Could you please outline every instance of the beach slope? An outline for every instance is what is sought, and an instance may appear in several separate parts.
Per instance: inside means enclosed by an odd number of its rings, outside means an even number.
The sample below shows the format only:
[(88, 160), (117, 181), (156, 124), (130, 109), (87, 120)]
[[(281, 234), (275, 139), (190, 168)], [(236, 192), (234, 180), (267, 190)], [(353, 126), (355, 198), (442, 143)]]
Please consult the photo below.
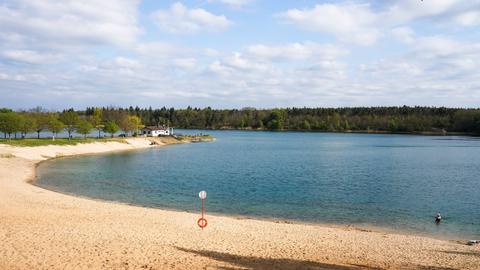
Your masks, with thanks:
[(152, 146), (150, 139), (139, 138), (118, 142), (92, 143), (67, 146), (15, 147), (0, 145), (0, 269), (315, 269), (480, 269), (480, 248), (451, 241), (444, 241), (425, 237), (361, 230), (350, 227), (333, 227), (316, 225), (294, 224), (216, 216), (207, 216), (210, 225), (203, 231), (196, 226), (199, 214), (152, 209), (98, 201), (66, 195), (43, 189), (28, 183), (34, 178), (36, 165), (43, 160), (65, 156), (142, 149), (161, 146), (170, 143), (161, 141)]

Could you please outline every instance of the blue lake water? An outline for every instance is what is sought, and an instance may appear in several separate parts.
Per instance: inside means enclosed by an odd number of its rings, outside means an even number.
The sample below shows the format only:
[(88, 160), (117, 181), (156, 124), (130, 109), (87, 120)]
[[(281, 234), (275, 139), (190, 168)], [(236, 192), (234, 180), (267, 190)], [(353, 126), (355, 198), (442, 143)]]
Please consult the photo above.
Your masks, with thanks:
[[(209, 193), (206, 202), (207, 212), (246, 216), (362, 226), (377, 226), (395, 230), (419, 233), (444, 238), (480, 238), (480, 139), (465, 137), (451, 137), (281, 132), (207, 131), (218, 139), (214, 142), (177, 145), (140, 151), (58, 159), (42, 163), (38, 169), (37, 185), (50, 189), (66, 193), (145, 206), (192, 211), (199, 211), (200, 201), (197, 194), (202, 189)], [(434, 225), (434, 215), (438, 212), (442, 213), (444, 220), (440, 225)]]

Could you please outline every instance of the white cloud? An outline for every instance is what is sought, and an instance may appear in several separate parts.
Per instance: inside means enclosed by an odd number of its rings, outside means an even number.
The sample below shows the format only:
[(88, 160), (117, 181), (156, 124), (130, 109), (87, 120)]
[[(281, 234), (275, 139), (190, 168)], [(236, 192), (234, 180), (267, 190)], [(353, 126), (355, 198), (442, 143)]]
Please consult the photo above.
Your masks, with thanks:
[(258, 58), (273, 60), (322, 60), (326, 59), (329, 60), (344, 56), (349, 53), (348, 51), (338, 46), (327, 44), (321, 44), (310, 42), (305, 42), (303, 43), (294, 43), (283, 45), (277, 45), (271, 46), (260, 44), (250, 46), (247, 48), (247, 52)]
[(5, 58), (10, 60), (34, 64), (47, 64), (56, 62), (60, 60), (62, 56), (57, 54), (39, 53), (35, 51), (31, 50), (6, 50), (2, 52), (1, 51), (0, 55)]
[(192, 69), (195, 67), (196, 63), (196, 59), (194, 58), (177, 58), (179, 59), (174, 59), (173, 62), (175, 65), (175, 66), (179, 68), (189, 70), (187, 69)]
[(160, 72), (165, 72), (161, 69), (167, 69), (171, 70), (175, 68), (183, 70), (190, 70), (195, 68), (197, 64), (197, 58), (205, 52), (201, 51), (179, 45), (161, 42), (149, 42), (147, 43), (139, 43), (134, 50), (136, 52), (138, 59), (144, 66), (148, 66), (149, 73)]
[[(318, 57), (314, 56), (320, 52), (313, 50), (323, 46), (315, 43), (306, 42), (299, 44), (289, 44), (273, 46), (259, 45), (254, 45), (247, 47), (244, 53), (238, 52), (224, 56), (209, 65), (209, 70), (212, 74), (208, 77), (213, 79), (209, 89), (217, 91), (229, 99), (234, 98), (237, 102), (241, 102), (245, 105), (257, 105), (261, 102), (271, 101), (270, 106), (292, 106), (292, 102), (308, 103), (322, 96), (328, 95), (329, 91), (341, 91), (338, 85), (345, 81), (345, 71), (348, 66), (339, 62), (334, 58), (342, 56), (344, 52), (340, 54), (326, 55)], [(278, 65), (277, 60), (296, 61), (296, 65)], [(280, 53), (297, 53), (296, 56), (281, 57)], [(267, 53), (270, 48), (273, 53)]]
[(172, 44), (164, 42), (160, 42), (149, 42), (139, 43), (135, 46), (134, 51), (144, 56), (154, 58), (163, 58), (171, 56), (180, 55), (185, 53), (186, 49), (179, 47), (181, 46), (176, 46)]
[(27, 78), (23, 75), (13, 75), (4, 73), (0, 73), (0, 80), (4, 80), (19, 81), (25, 81), (26, 79)]
[(427, 19), (447, 24), (454, 23), (464, 26), (473, 26), (480, 23), (480, 0), (471, 0), (467, 1), (463, 0), (442, 0), (428, 1), (406, 0), (398, 0), (384, 12), (384, 20), (396, 23), (407, 23), (416, 20)]
[(408, 45), (412, 51), (418, 54), (416, 57), (436, 59), (437, 57), (452, 56), (460, 56), (472, 51), (473, 48), (478, 48), (478, 44), (468, 44), (442, 35), (422, 36), (417, 35), (411, 28), (405, 27), (400, 27), (392, 29), (392, 35), (398, 40)]
[(241, 7), (251, 3), (256, 0), (208, 0), (208, 2), (219, 2), (224, 4), (229, 5), (233, 7)]
[(219, 61), (217, 61), (219, 60), (215, 61), (209, 65), (209, 70), (214, 73), (225, 76), (231, 73), (233, 73), (234, 70), (224, 65)]
[(422, 52), (424, 57), (429, 56), (433, 57), (437, 57), (449, 55), (454, 55), (458, 53), (464, 53), (465, 45), (455, 40), (448, 38), (440, 36), (429, 36), (425, 37), (416, 37), (413, 46), (414, 50), (418, 52)]
[(415, 33), (411, 28), (407, 27), (396, 27), (391, 30), (391, 33), (394, 38), (399, 41), (406, 44), (410, 44), (414, 42), (414, 37)]
[(478, 106), (472, 101), (479, 98), (480, 77), (477, 72), (480, 68), (480, 43), (466, 43), (442, 36), (419, 36), (411, 35), (410, 52), (388, 59), (382, 59), (370, 64), (360, 66), (359, 84), (363, 86), (374, 86), (376, 95), (382, 95), (384, 100), (395, 98), (399, 101), (410, 105), (415, 102), (429, 105), (440, 104), (448, 106)]
[[(330, 3), (316, 5), (312, 8), (298, 9), (290, 9), (280, 14), (279, 17), (288, 22), (310, 31), (333, 34), (339, 41), (365, 46), (374, 44), (383, 34), (387, 30), (416, 21), (423, 20), (443, 26), (450, 27), (453, 25), (464, 26), (475, 26), (480, 24), (480, 0), (473, 0), (469, 1), (459, 0), (441, 0), (429, 1), (407, 0), (394, 0), (386, 3), (384, 7), (375, 10), (368, 4), (362, 4), (346, 1), (338, 4)], [(397, 32), (396, 34), (407, 34)]]
[(73, 0), (57, 1), (52, 0), (38, 1), (31, 1), (23, 0), (11, 1), (7, 0), (7, 4), (0, 5), (0, 31), (5, 36), (15, 37), (33, 44), (39, 42), (48, 47), (57, 46), (79, 46), (87, 44), (103, 44), (123, 46), (127, 46), (133, 43), (141, 32), (137, 24), (137, 0), (105, 0), (99, 1), (93, 0), (77, 1)]
[[(44, 1), (8, 0), (0, 6), (0, 94), (3, 103), (13, 107), (24, 107), (40, 105), (62, 108), (68, 96), (69, 106), (116, 105), (150, 105), (234, 107), (401, 105), (477, 106), (480, 99), (480, 44), (473, 26), (478, 25), (478, 0), (466, 1), (441, 0), (405, 1), (395, 0), (369, 5), (363, 1), (333, 2), (318, 5), (308, 9), (295, 9), (282, 13), (281, 17), (287, 21), (313, 32), (296, 35), (288, 31), (289, 43), (274, 43), (280, 36), (265, 34), (264, 27), (247, 29), (252, 32), (238, 32), (237, 46), (219, 35), (214, 42), (205, 42), (203, 35), (182, 37), (145, 32), (146, 38), (139, 38), (142, 31), (137, 22), (149, 17), (150, 11), (140, 20), (137, 13), (138, 1), (119, 0), (91, 1)], [(201, 9), (190, 9), (178, 3), (164, 10), (165, 31), (180, 33), (188, 32), (219, 31), (232, 24), (228, 19)], [(328, 33), (341, 42), (318, 43), (325, 38), (317, 33)], [(381, 44), (367, 48), (358, 48), (349, 44), (370, 45), (380, 37), (385, 37)], [(244, 3), (230, 1), (223, 4), (240, 5)], [(248, 24), (239, 24), (238, 30)], [(242, 39), (243, 35), (248, 35), (249, 39)], [(221, 4), (216, 8), (227, 8)], [(429, 7), (425, 11), (418, 7)]]
[(159, 10), (153, 13), (152, 17), (157, 26), (163, 30), (172, 33), (192, 33), (204, 30), (214, 32), (219, 32), (224, 30), (232, 24), (224, 15), (215, 15), (203, 9), (198, 8), (196, 9), (190, 9), (178, 2), (173, 4), (168, 10)]
[(117, 57), (114, 59), (114, 63), (119, 67), (132, 69), (136, 69), (142, 66), (141, 65), (137, 60), (136, 60), (124, 57)]
[(217, 50), (211, 48), (207, 48), (203, 50), (203, 53), (204, 55), (213, 57), (221, 55), (219, 54), (221, 53)]
[(466, 26), (472, 26), (479, 25), (480, 23), (480, 11), (476, 10), (478, 11), (469, 11), (462, 14), (458, 14), (458, 15), (454, 17), (454, 19), (458, 24)]
[(339, 39), (346, 42), (350, 42), (361, 45), (371, 45), (381, 36), (381, 32), (376, 27), (376, 14), (370, 10), (370, 6), (366, 4), (345, 3), (343, 4), (320, 4), (311, 9), (292, 9), (280, 14), (280, 17), (305, 29), (312, 31), (329, 33), (334, 35)]
[(229, 55), (225, 57), (220, 61), (215, 61), (209, 66), (210, 70), (219, 74), (224, 75), (236, 73), (240, 73), (247, 74), (255, 72), (264, 72), (269, 68), (267, 64), (259, 62), (249, 58), (245, 57), (242, 53), (238, 52), (234, 52)]

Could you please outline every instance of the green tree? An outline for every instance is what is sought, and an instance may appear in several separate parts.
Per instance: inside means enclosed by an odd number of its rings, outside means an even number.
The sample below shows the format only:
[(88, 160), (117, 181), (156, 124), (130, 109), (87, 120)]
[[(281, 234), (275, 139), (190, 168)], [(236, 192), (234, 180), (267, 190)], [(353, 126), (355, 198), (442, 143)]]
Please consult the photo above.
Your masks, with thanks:
[(21, 126), (20, 125), (20, 130), (22, 134), (22, 138), (27, 135), (27, 133), (33, 132), (33, 131), (37, 130), (38, 126), (38, 124), (36, 120), (33, 115), (29, 114), (22, 116), (24, 117), (24, 121), (19, 123)]
[(102, 129), (103, 129), (102, 120), (102, 109), (97, 107), (93, 110), (93, 114), (91, 119), (93, 127), (98, 130), (98, 138), (100, 138)]
[(300, 127), (304, 130), (310, 130), (311, 128), (311, 126), (308, 120), (304, 120), (302, 124), (302, 127)]
[(17, 132), (21, 132), (21, 138), (22, 136), (22, 128), (24, 127), (26, 120), (26, 119), (23, 115), (16, 113), (14, 113), (13, 116), (13, 123), (15, 139), (17, 139)]
[(341, 118), (340, 114), (336, 112), (337, 113), (334, 113), (331, 119), (332, 124), (333, 128), (333, 131), (338, 131), (342, 129), (341, 124)]
[(395, 119), (391, 119), (389, 122), (389, 128), (388, 126), (389, 131), (394, 132), (398, 131), (399, 128), (397, 122), (396, 123)]
[(104, 127), (103, 131), (110, 134), (113, 139), (114, 134), (119, 131), (119, 127), (115, 122), (111, 121), (108, 121), (104, 126)]
[(474, 131), (476, 134), (480, 134), (480, 117), (479, 117), (475, 124)]
[(454, 129), (458, 131), (469, 132), (473, 132), (477, 131), (478, 133), (477, 129), (478, 121), (480, 121), (480, 110), (459, 110), (454, 114), (453, 119), (454, 124)]
[(4, 113), (13, 112), (11, 109), (7, 108), (0, 108), (0, 113)]
[(79, 118), (78, 114), (72, 109), (70, 109), (70, 110), (62, 112), (60, 115), (60, 119), (59, 119), (65, 126), (66, 131), (67, 130), (69, 139), (69, 141), (71, 137), (71, 133), (75, 131), (76, 127), (77, 123), (78, 125)]
[(47, 130), (49, 126), (49, 118), (47, 114), (42, 112), (36, 112), (30, 115), (30, 117), (32, 117), (36, 123), (35, 129), (33, 130), (37, 133), (37, 137), (38, 139), (40, 138), (40, 134), (43, 130)]
[[(221, 109), (215, 110), (208, 107), (203, 109), (190, 107), (178, 110), (164, 107), (160, 109), (132, 107), (127, 109), (110, 107), (104, 108), (89, 107), (86, 111), (78, 114), (88, 116), (93, 125), (99, 132), (100, 137), (103, 123), (112, 121), (120, 125), (125, 131), (130, 132), (137, 130), (141, 125), (133, 124), (131, 117), (135, 116), (140, 118), (142, 123), (150, 125), (162, 124), (187, 128), (231, 128), (262, 129), (263, 127), (274, 130), (292, 130), (309, 128), (322, 131), (364, 130), (379, 131), (394, 131), (413, 132), (430, 131), (437, 132), (442, 131), (457, 132), (480, 133), (480, 109), (441, 108), (427, 107), (372, 107), (342, 108), (300, 108), (268, 109), (258, 110), (254, 108), (234, 109)], [(4, 132), (4, 137), (19, 131), (24, 132), (27, 125), (19, 128), (14, 125), (22, 122), (21, 117), (15, 119), (19, 121), (6, 121), (16, 117), (14, 112), (9, 108), (0, 109), (1, 118), (0, 130), (13, 130), (8, 133)], [(17, 113), (26, 117), (25, 122), (31, 117), (35, 118), (38, 126), (36, 130), (39, 138), (41, 131), (48, 128), (49, 115), (41, 107), (30, 110), (26, 113)], [(62, 120), (72, 132), (77, 125), (70, 125), (63, 115), (72, 114), (73, 109), (62, 113)]]
[(263, 129), (264, 127), (263, 120), (261, 119), (257, 119), (255, 123), (254, 127), (258, 129)]
[(135, 123), (131, 122), (130, 120), (130, 116), (126, 115), (124, 115), (121, 120), (119, 126), (119, 127), (127, 136), (131, 131), (132, 133), (135, 129), (136, 128)]
[(143, 127), (140, 117), (139, 117), (135, 115), (134, 116), (130, 116), (128, 117), (128, 121), (129, 121), (131, 126), (133, 127), (136, 134), (140, 133), (139, 132), (139, 129)]
[[(0, 112), (0, 132), (4, 133), (4, 138), (6, 139), (8, 131), (8, 127), (7, 126), (9, 121), (7, 112)], [(3, 108), (2, 110), (4, 110)]]
[(80, 134), (84, 135), (85, 140), (87, 136), (90, 133), (93, 128), (93, 127), (91, 123), (87, 121), (82, 119), (83, 120), (79, 120), (78, 122), (76, 131)]
[(49, 130), (52, 132), (52, 138), (53, 142), (55, 140), (55, 136), (65, 128), (65, 127), (64, 123), (57, 119), (56, 115), (53, 114), (49, 116), (48, 125)]
[(270, 115), (270, 120), (268, 126), (268, 127), (273, 130), (283, 130), (284, 128), (284, 117), (282, 112), (280, 111), (282, 110), (275, 109), (277, 110), (273, 110)]
[(4, 134), (5, 139), (7, 134), (9, 139), (11, 138), (11, 134), (20, 131), (21, 127), (23, 124), (25, 119), (20, 115), (14, 112), (6, 112), (4, 113), (0, 113), (0, 129)]

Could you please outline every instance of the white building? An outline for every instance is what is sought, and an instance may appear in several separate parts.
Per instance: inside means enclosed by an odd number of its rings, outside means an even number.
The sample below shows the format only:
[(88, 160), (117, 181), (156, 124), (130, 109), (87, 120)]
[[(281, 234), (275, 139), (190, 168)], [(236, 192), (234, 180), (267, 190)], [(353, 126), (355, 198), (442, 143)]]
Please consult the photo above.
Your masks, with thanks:
[(150, 126), (142, 129), (142, 134), (145, 136), (152, 137), (165, 136), (169, 136), (173, 134), (173, 128), (171, 128), (163, 126)]

